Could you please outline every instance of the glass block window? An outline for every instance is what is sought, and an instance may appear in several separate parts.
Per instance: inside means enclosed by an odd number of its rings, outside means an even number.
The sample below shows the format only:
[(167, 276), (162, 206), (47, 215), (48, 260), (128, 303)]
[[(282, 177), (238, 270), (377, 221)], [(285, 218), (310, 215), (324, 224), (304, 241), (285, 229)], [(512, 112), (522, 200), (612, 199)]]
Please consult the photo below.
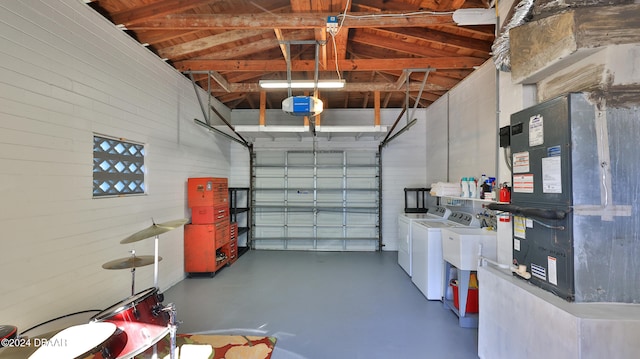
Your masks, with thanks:
[(94, 135), (93, 148), (93, 197), (114, 196), (122, 195), (145, 194), (145, 168), (144, 163), (145, 149), (143, 144), (125, 141), (118, 139), (105, 137)]

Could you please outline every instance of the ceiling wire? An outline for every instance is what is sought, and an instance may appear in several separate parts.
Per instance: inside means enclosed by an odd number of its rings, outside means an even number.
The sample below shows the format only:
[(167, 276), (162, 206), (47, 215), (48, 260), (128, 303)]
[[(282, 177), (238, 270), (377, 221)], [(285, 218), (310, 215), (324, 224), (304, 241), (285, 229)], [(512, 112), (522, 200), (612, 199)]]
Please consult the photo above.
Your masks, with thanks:
[(338, 61), (337, 46), (335, 37), (341, 30), (343, 26), (349, 7), (350, 9), (351, 0), (347, 0), (343, 13), (338, 15), (339, 18), (342, 14), (342, 19), (338, 28), (336, 31), (328, 31), (332, 39), (332, 43), (334, 51), (334, 57), (336, 72), (339, 80), (342, 80), (341, 71), (340, 73)]
[(338, 58), (336, 41), (335, 36), (332, 34), (331, 33), (333, 47), (334, 51), (334, 57), (336, 72), (339, 80), (342, 80), (341, 74), (339, 70)]
[(253, 1), (248, 2), (257, 8), (263, 11), (272, 15), (277, 15), (277, 14), (263, 7), (258, 4), (257, 4)]
[(424, 15), (434, 15), (439, 16), (450, 15), (454, 13), (453, 11), (444, 12), (422, 11), (413, 12), (396, 14), (378, 14), (356, 15), (340, 14), (337, 16), (342, 18), (342, 23), (344, 22), (345, 18), (349, 17), (350, 18), (360, 19), (369, 18), (380, 18), (384, 17), (391, 18), (404, 18), (413, 16)]
[[(350, 9), (350, 6), (351, 0), (347, 0), (346, 5), (345, 3), (345, 8), (343, 12), (342, 20), (338, 29), (338, 33), (339, 32), (343, 25), (346, 17), (347, 16), (348, 9)], [(340, 17), (340, 14), (337, 16)]]

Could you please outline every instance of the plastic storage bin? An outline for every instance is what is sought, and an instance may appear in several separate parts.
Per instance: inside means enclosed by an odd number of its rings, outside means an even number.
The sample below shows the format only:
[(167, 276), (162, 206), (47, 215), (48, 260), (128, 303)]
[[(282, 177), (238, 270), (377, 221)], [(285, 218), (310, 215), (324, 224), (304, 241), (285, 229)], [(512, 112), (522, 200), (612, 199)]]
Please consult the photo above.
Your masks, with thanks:
[[(468, 291), (466, 307), (466, 313), (478, 313), (479, 309), (478, 296), (478, 288), (469, 288)], [(457, 280), (453, 280), (449, 283), (453, 291), (453, 300), (455, 308), (459, 310), (459, 294)]]

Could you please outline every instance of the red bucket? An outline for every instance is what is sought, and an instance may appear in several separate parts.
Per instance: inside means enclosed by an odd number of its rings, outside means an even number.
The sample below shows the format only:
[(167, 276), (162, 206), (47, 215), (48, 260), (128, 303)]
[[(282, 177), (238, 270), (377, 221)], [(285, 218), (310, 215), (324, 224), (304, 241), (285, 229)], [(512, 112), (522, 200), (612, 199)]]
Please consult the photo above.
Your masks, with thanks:
[[(478, 288), (469, 288), (468, 291), (466, 307), (466, 313), (478, 313), (479, 309), (478, 298)], [(453, 280), (449, 283), (453, 291), (453, 299), (455, 308), (459, 310), (459, 296), (457, 280)]]

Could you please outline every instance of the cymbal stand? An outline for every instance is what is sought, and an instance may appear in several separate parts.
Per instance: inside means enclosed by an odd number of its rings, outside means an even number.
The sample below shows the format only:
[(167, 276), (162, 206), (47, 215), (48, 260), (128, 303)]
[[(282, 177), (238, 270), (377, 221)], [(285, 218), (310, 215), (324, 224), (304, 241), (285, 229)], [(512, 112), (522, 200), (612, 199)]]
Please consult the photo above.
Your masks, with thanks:
[(169, 313), (170, 318), (168, 326), (169, 326), (170, 338), (170, 359), (176, 359), (175, 353), (176, 345), (176, 340), (177, 324), (176, 315), (177, 311), (174, 303), (168, 303), (162, 310)]
[[(135, 269), (136, 271), (135, 265), (133, 265), (131, 271), (132, 276), (131, 291), (131, 292), (132, 297), (135, 293)], [(133, 261), (131, 262), (135, 264), (135, 258), (136, 258), (135, 254), (135, 250), (130, 250), (130, 252), (132, 255)]]
[(154, 287), (159, 289), (158, 284), (158, 266), (159, 258), (158, 251), (159, 253), (158, 247), (159, 235), (155, 235), (154, 246), (154, 257), (155, 255), (154, 262)]

